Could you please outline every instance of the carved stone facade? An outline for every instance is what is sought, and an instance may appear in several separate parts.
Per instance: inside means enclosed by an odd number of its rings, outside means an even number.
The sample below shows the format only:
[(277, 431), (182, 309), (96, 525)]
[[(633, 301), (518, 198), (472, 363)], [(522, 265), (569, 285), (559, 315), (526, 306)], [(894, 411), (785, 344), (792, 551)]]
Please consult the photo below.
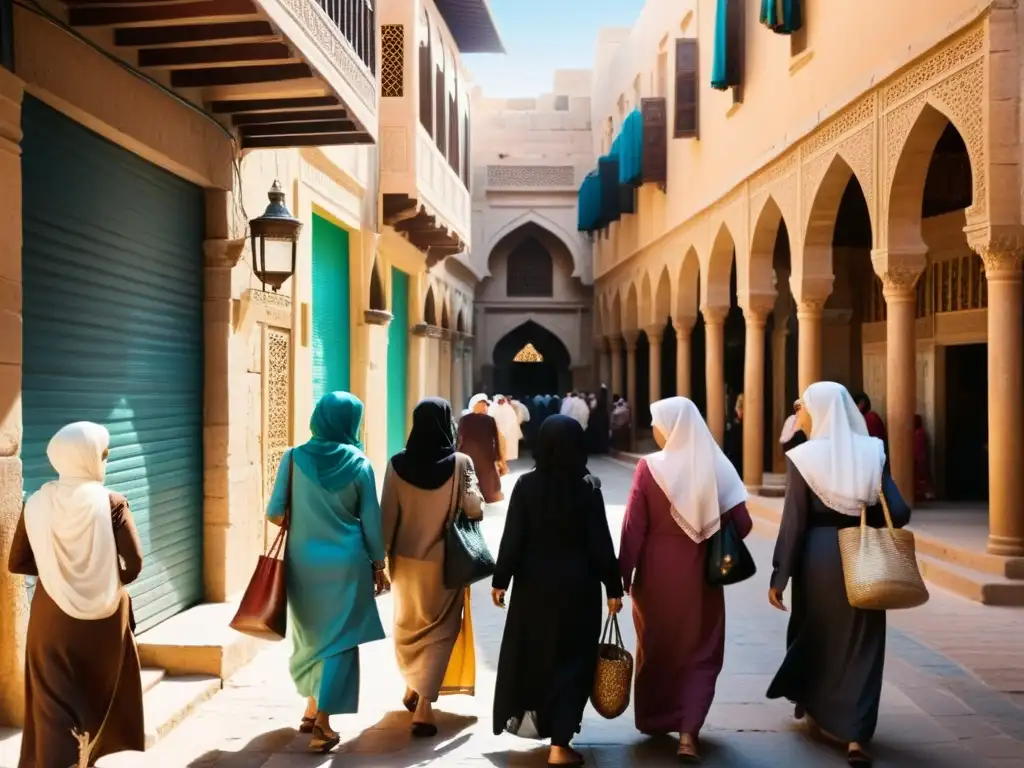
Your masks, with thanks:
[(570, 165), (487, 165), (487, 187), (493, 189), (507, 189), (567, 188), (575, 186), (575, 168)]

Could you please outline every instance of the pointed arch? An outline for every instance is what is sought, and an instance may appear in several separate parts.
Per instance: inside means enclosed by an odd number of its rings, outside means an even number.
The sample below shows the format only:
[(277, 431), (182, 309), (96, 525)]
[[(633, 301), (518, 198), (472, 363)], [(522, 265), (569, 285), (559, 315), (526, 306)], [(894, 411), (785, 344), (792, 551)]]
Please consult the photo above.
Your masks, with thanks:
[(429, 285), (424, 303), (424, 324), (432, 326), (437, 326), (437, 320), (436, 301), (433, 287)]
[(630, 283), (627, 289), (627, 295), (623, 307), (621, 326), (624, 331), (635, 331), (639, 329), (640, 325), (639, 305), (638, 292), (635, 283)]
[(669, 271), (667, 266), (662, 266), (656, 287), (652, 307), (652, 315), (650, 319), (650, 324), (664, 324), (674, 314), (672, 310), (672, 283)]
[(465, 321), (465, 308), (460, 308), (457, 314), (456, 321), (456, 326), (455, 330), (460, 333), (468, 333), (467, 327)]
[(372, 310), (387, 311), (387, 305), (386, 294), (383, 281), (380, 274), (379, 259), (375, 258), (371, 270), (369, 290), (369, 299), (368, 308)]
[[(851, 167), (838, 152), (832, 159), (812, 199), (802, 250), (793, 249), (792, 254), (800, 254), (794, 259), (793, 272), (803, 278), (834, 278), (832, 244), (840, 206), (847, 187), (856, 177)], [(855, 183), (863, 190), (858, 178)]]
[(650, 273), (645, 271), (640, 281), (640, 287), (638, 311), (639, 319), (638, 326), (645, 327), (651, 319), (653, 315), (653, 296), (652, 283)]
[(911, 128), (897, 161), (888, 196), (887, 247), (891, 250), (909, 251), (918, 250), (924, 253), (925, 247), (921, 231), (922, 212), (928, 175), (937, 145), (950, 125), (964, 143), (970, 164), (971, 178), (972, 206), (977, 204), (974, 182), (977, 176), (976, 158), (972, 156), (970, 147), (964, 140), (964, 135), (951, 117), (930, 102), (925, 102), (922, 106)]
[[(738, 283), (747, 294), (775, 294), (773, 271), (774, 259), (777, 240), (781, 232), (790, 233), (790, 228), (786, 225), (781, 209), (773, 197), (769, 194), (757, 215), (753, 232), (748, 263), (743, 275), (738, 275)], [(793, 244), (789, 242), (790, 252)]]
[(623, 331), (622, 318), (622, 304), (620, 292), (616, 291), (610, 303), (608, 317), (608, 331), (609, 335), (619, 335)]
[(727, 223), (723, 222), (719, 227), (712, 245), (702, 291), (702, 306), (715, 307), (728, 307), (730, 303), (730, 285), (731, 275), (736, 248), (735, 240), (729, 228)]
[(451, 329), (450, 318), (450, 299), (446, 296), (442, 304), (440, 323), (440, 327), (449, 330)]
[(673, 320), (680, 323), (692, 322), (696, 319), (699, 309), (700, 287), (700, 261), (696, 250), (692, 245), (684, 255), (677, 278), (676, 291), (676, 297), (673, 303)]
[[(504, 238), (523, 226), (531, 223), (547, 231), (561, 242), (571, 256), (573, 263), (573, 277), (580, 278), (588, 274), (586, 261), (589, 255), (589, 250), (578, 233), (570, 232), (554, 220), (535, 209), (529, 209), (502, 226), (487, 239), (486, 247), (482, 252), (489, 259), (492, 252)], [(485, 276), (490, 274), (488, 265), (481, 265)]]

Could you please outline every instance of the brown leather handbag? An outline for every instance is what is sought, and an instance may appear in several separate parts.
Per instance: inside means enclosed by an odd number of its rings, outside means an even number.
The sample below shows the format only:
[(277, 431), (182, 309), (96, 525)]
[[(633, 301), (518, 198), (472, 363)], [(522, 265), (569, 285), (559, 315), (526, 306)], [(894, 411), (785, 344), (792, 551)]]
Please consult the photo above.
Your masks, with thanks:
[(289, 455), (288, 489), (283, 520), (278, 533), (266, 554), (259, 557), (255, 570), (235, 615), (230, 624), (231, 628), (241, 633), (266, 640), (280, 640), (285, 638), (287, 627), (287, 602), (284, 553), (291, 514), (292, 501), (291, 497), (294, 463)]

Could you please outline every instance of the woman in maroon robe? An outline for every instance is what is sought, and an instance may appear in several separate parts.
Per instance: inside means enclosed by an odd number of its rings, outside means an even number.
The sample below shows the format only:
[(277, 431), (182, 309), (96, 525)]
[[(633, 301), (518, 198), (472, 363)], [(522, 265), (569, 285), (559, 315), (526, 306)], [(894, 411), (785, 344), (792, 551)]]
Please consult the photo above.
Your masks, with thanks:
[(469, 412), (461, 417), (458, 427), (458, 451), (467, 455), (471, 458), (477, 474), (480, 490), (486, 503), (495, 503), (504, 499), (498, 467), (502, 462), (501, 441), (495, 419), (487, 413), (489, 403), (485, 395), (479, 394), (470, 399)]
[(638, 462), (624, 518), (620, 551), (620, 566), (627, 592), (632, 595), (634, 622), (638, 638), (634, 712), (637, 729), (646, 734), (680, 733), (679, 755), (685, 762), (699, 761), (697, 738), (714, 698), (716, 683), (723, 664), (725, 633), (724, 591), (705, 582), (706, 540), (730, 520), (744, 538), (753, 526), (745, 505), (747, 492), (735, 469), (718, 446), (695, 405), (684, 397), (673, 397), (651, 405), (655, 441), (663, 449)]

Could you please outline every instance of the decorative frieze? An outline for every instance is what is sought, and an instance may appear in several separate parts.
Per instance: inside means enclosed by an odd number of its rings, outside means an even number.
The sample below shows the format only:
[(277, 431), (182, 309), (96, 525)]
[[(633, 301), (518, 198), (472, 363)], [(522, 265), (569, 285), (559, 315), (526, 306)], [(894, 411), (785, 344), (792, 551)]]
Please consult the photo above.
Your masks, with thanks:
[(530, 188), (548, 188), (575, 187), (575, 168), (570, 165), (487, 165), (487, 187), (493, 189)]
[(893, 82), (884, 88), (883, 107), (887, 110), (904, 99), (924, 89), (937, 80), (942, 78), (972, 58), (983, 54), (985, 43), (985, 32), (983, 26), (977, 25), (958, 40), (941, 48), (931, 56), (910, 68)]

